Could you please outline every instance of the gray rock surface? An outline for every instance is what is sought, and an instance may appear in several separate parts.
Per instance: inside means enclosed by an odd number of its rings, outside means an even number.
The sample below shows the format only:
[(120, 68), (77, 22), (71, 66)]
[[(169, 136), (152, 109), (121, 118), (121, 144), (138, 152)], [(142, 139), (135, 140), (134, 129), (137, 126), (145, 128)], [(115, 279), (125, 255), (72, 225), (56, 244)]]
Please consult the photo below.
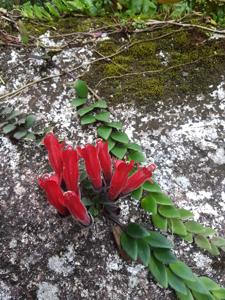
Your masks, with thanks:
[[(6, 137), (0, 136), (0, 176), (0, 299), (29, 299), (50, 300), (67, 299), (142, 300), (175, 299), (170, 290), (164, 290), (157, 286), (142, 265), (126, 262), (118, 255), (111, 231), (111, 225), (103, 218), (97, 219), (91, 229), (80, 229), (71, 218), (63, 219), (59, 218), (53, 208), (49, 206), (43, 194), (37, 186), (37, 175), (49, 170), (44, 149), (29, 143), (16, 143)], [(195, 219), (218, 230), (221, 235), (225, 235), (225, 133), (225, 119), (224, 115), (225, 99), (225, 91), (224, 72), (221, 76), (221, 83), (213, 88), (214, 92), (202, 91), (201, 95), (187, 96), (183, 101), (182, 105), (171, 99), (165, 103), (159, 102), (148, 107), (138, 107), (134, 104), (119, 104), (114, 107), (115, 118), (123, 121), (125, 130), (130, 137), (141, 144), (147, 155), (148, 161), (154, 161), (158, 166), (156, 176), (165, 191), (169, 193), (177, 205), (194, 211)], [(74, 93), (70, 85), (74, 79), (65, 76), (35, 85), (7, 101), (23, 111), (35, 112), (47, 124), (54, 123), (56, 131), (60, 137), (72, 143), (81, 144), (94, 141), (95, 131), (91, 129), (82, 132), (75, 112), (71, 108), (69, 102)], [(44, 60), (33, 57), (40, 56), (39, 49), (29, 50), (1, 49), (0, 58), (2, 72), (7, 80), (5, 85), (0, 85), (0, 93), (5, 93), (19, 87), (27, 82), (49, 74), (56, 74), (61, 70), (84, 63), (84, 70), (88, 70), (88, 63), (92, 58), (92, 53), (88, 46), (81, 48), (72, 48), (55, 55), (53, 60), (57, 65), (46, 66)], [(225, 284), (224, 266), (222, 262), (199, 250), (194, 246), (175, 239), (175, 253), (187, 262), (197, 273), (210, 276), (222, 284)], [(121, 218), (124, 222), (130, 219), (148, 223), (148, 217), (142, 213), (138, 213), (138, 204), (128, 205), (128, 201), (121, 201), (122, 214)], [(78, 77), (83, 70), (79, 70), (73, 76)], [(50, 42), (45, 35), (45, 43)]]

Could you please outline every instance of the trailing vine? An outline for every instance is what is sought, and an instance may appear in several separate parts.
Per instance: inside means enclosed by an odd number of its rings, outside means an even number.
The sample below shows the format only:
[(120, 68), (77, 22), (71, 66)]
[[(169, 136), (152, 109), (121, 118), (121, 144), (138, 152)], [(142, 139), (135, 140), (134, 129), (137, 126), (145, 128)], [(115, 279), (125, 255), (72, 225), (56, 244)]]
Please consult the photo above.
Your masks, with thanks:
[[(132, 197), (140, 202), (141, 207), (150, 215), (153, 225), (157, 228), (165, 232), (170, 232), (177, 235), (182, 239), (188, 242), (193, 242), (200, 248), (209, 252), (211, 255), (218, 256), (221, 250), (225, 252), (225, 239), (218, 236), (216, 230), (204, 226), (193, 220), (194, 215), (191, 211), (181, 208), (176, 207), (169, 196), (162, 191), (160, 186), (154, 179), (154, 184), (146, 182), (136, 190), (132, 192)], [(81, 80), (76, 80), (75, 87), (77, 97), (71, 101), (72, 106), (76, 108), (77, 112), (80, 117), (81, 125), (98, 124), (97, 131), (99, 137), (108, 142), (109, 151), (114, 156), (119, 159), (126, 157), (127, 160), (133, 160), (137, 163), (143, 163), (145, 160), (145, 156), (138, 144), (130, 141), (127, 135), (123, 130), (123, 127), (121, 122), (110, 121), (110, 113), (105, 100), (99, 100), (88, 105), (88, 88), (85, 82)]]

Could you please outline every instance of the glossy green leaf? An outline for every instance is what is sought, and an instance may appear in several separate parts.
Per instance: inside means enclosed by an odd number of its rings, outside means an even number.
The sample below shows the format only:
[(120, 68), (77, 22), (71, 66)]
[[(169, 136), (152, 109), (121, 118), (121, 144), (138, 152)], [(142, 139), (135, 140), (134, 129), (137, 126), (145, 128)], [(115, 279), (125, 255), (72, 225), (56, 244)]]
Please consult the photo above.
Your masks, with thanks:
[(163, 217), (170, 218), (179, 218), (180, 216), (178, 211), (175, 207), (171, 206), (168, 206), (160, 205), (158, 209), (158, 211)]
[(109, 112), (102, 112), (100, 113), (95, 115), (96, 120), (104, 122), (107, 122), (109, 120), (110, 114)]
[(148, 244), (152, 247), (157, 248), (164, 248), (169, 249), (173, 247), (173, 243), (170, 241), (165, 237), (161, 234), (157, 232), (151, 231), (150, 232), (150, 236), (146, 238), (145, 239)]
[(76, 81), (74, 87), (76, 91), (77, 97), (80, 98), (87, 98), (88, 94), (88, 87), (85, 81), (79, 79), (77, 80)]
[(20, 139), (26, 136), (27, 134), (27, 130), (18, 130), (20, 131), (16, 131), (13, 135), (14, 138), (19, 140)]
[(143, 189), (149, 192), (156, 193), (161, 193), (161, 189), (159, 185), (160, 184), (155, 183), (157, 182), (151, 183), (148, 181), (146, 181), (143, 185)]
[(205, 227), (204, 230), (203, 234), (202, 232), (201, 235), (209, 237), (210, 236), (212, 236), (216, 234), (216, 230), (213, 229), (208, 227)]
[(210, 243), (211, 247), (212, 248), (207, 251), (209, 251), (211, 255), (216, 256), (220, 255), (220, 252), (217, 246), (216, 246), (212, 243)]
[(82, 105), (85, 104), (86, 104), (87, 100), (86, 98), (76, 98), (75, 100), (74, 98), (71, 102), (71, 105), (75, 107), (76, 108), (77, 108)]
[(194, 217), (193, 213), (191, 211), (181, 208), (179, 209), (178, 209), (180, 216), (181, 219), (189, 219)]
[(193, 242), (193, 234), (192, 233), (188, 233), (187, 235), (181, 237), (186, 241), (189, 242)]
[(81, 118), (81, 125), (86, 125), (95, 123), (96, 121), (95, 117), (92, 115), (88, 114), (84, 116)]
[(144, 265), (144, 266), (148, 266), (150, 258), (150, 254), (151, 256), (149, 245), (143, 240), (139, 239), (138, 241), (137, 239), (138, 251), (138, 256)]
[(123, 144), (127, 144), (129, 141), (129, 139), (126, 133), (118, 131), (114, 132), (112, 132), (111, 137), (114, 140)]
[(198, 246), (199, 247), (206, 250), (211, 250), (211, 246), (210, 243), (207, 238), (201, 235), (196, 235), (194, 238), (195, 242)]
[(157, 204), (154, 198), (151, 197), (151, 194), (149, 194), (145, 196), (141, 201), (141, 207), (146, 211), (153, 214), (157, 214)]
[(185, 226), (181, 220), (177, 219), (171, 219), (170, 221), (171, 227), (170, 225), (171, 229), (171, 232), (179, 235), (185, 236), (187, 235), (187, 231)]
[(195, 279), (194, 281), (186, 280), (184, 280), (186, 285), (191, 289), (191, 290), (204, 295), (209, 295), (209, 293), (208, 289), (198, 277), (194, 275), (194, 279)]
[(211, 279), (207, 277), (201, 276), (203, 277), (199, 277), (199, 278), (202, 282), (207, 288), (208, 289), (211, 291), (220, 289), (220, 287), (216, 282)]
[(166, 194), (162, 193), (153, 193), (152, 192), (151, 197), (154, 198), (158, 205), (159, 204), (166, 206), (173, 206), (173, 204), (171, 200)]
[(225, 288), (220, 288), (217, 290), (215, 290), (212, 292), (214, 296), (220, 299), (225, 299)]
[(220, 237), (213, 237), (211, 240), (212, 243), (216, 246), (220, 248), (221, 247), (225, 247), (225, 239)]
[(131, 194), (132, 198), (134, 198), (136, 200), (140, 200), (142, 196), (143, 190), (143, 188), (141, 187), (137, 188), (139, 189), (134, 190)]
[(168, 264), (176, 262), (177, 260), (176, 256), (172, 253), (170, 249), (155, 248), (153, 251), (154, 255), (157, 259), (158, 260), (164, 264)]
[(123, 126), (121, 122), (106, 122), (105, 124), (106, 126), (114, 128), (119, 130), (122, 129)]
[(112, 154), (116, 157), (120, 159), (123, 159), (127, 152), (127, 150), (126, 146), (123, 146), (115, 145), (111, 151)]
[(112, 131), (112, 128), (104, 126), (100, 126), (102, 127), (98, 127), (97, 132), (99, 137), (104, 138), (102, 139), (107, 140), (109, 137)]
[(77, 112), (79, 115), (81, 117), (90, 112), (95, 108), (91, 105), (92, 106), (84, 107), (82, 108), (77, 111)]
[(26, 128), (30, 128), (35, 124), (36, 120), (36, 116), (34, 115), (28, 115), (26, 118), (25, 126)]
[(138, 252), (137, 241), (129, 236), (123, 232), (122, 233), (120, 237), (121, 246), (122, 248), (128, 255), (132, 260), (136, 260), (137, 258)]
[(4, 125), (3, 129), (2, 129), (4, 134), (7, 134), (11, 132), (16, 129), (16, 126), (13, 124), (9, 124), (5, 126)]
[(217, 299), (219, 298), (215, 299), (211, 294), (207, 294), (209, 295), (199, 293), (196, 291), (192, 291), (192, 293), (194, 297), (195, 300), (219, 300)]
[(173, 272), (174, 273), (181, 278), (187, 280), (194, 282), (195, 281), (195, 277), (191, 269), (186, 264), (181, 261), (178, 261), (169, 265), (170, 268)]
[(107, 104), (105, 100), (99, 100), (93, 104), (95, 108), (100, 108), (104, 109), (107, 108)]
[(155, 227), (160, 229), (164, 231), (167, 231), (168, 222), (167, 219), (158, 214), (154, 214), (156, 215), (152, 215), (152, 220), (153, 224)]
[(30, 132), (28, 132), (26, 136), (24, 138), (27, 140), (33, 141), (36, 140), (36, 137), (34, 133)]
[(200, 233), (204, 232), (204, 227), (202, 225), (195, 221), (189, 221), (185, 223), (185, 225), (188, 231), (192, 233), (200, 234)]
[(177, 292), (184, 295), (188, 295), (188, 291), (183, 281), (177, 276), (172, 272), (171, 271), (169, 268), (166, 268), (166, 270), (168, 278), (168, 282), (169, 286), (170, 286)]
[(129, 147), (127, 148), (135, 151), (142, 152), (141, 146), (135, 143), (128, 143), (127, 147)]
[(149, 269), (151, 273), (155, 279), (162, 287), (167, 288), (168, 286), (168, 282), (166, 270), (165, 265), (158, 261), (155, 257), (151, 255), (149, 262)]
[(150, 234), (150, 232), (145, 229), (145, 228), (140, 225), (136, 223), (130, 223), (127, 227), (126, 232), (128, 235), (135, 239), (142, 239), (149, 236)]
[(183, 300), (194, 300), (194, 299), (190, 290), (188, 288), (187, 291), (187, 295), (184, 295), (180, 293), (176, 292), (176, 294), (178, 298), (178, 299)]
[(133, 160), (138, 163), (141, 163), (145, 161), (146, 160), (145, 156), (142, 152), (134, 151), (129, 151), (129, 152), (128, 156), (129, 160)]
[(109, 137), (107, 140), (108, 146), (108, 150), (111, 151), (113, 147), (114, 147), (116, 143)]

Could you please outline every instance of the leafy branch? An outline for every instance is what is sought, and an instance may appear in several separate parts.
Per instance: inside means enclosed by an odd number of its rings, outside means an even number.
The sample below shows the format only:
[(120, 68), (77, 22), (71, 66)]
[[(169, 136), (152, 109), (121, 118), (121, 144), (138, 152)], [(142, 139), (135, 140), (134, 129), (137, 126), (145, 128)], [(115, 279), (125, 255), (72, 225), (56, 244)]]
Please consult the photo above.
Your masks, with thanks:
[[(220, 251), (225, 251), (225, 239), (217, 235), (215, 230), (209, 227), (205, 227), (193, 220), (193, 214), (191, 211), (176, 207), (169, 196), (164, 193), (157, 182), (152, 183), (146, 182), (138, 189), (132, 193), (133, 198), (140, 201), (140, 205), (146, 212), (150, 214), (153, 226), (163, 231), (175, 234), (187, 242), (193, 242), (200, 248), (207, 251), (214, 256), (220, 255)], [(145, 161), (145, 156), (142, 151), (140, 145), (131, 142), (124, 130), (121, 122), (110, 121), (110, 113), (107, 104), (105, 100), (99, 100), (87, 106), (88, 98), (88, 88), (85, 82), (81, 80), (76, 80), (75, 87), (77, 97), (71, 101), (72, 106), (76, 108), (81, 120), (81, 125), (98, 124), (97, 132), (99, 137), (108, 142), (109, 151), (114, 156), (122, 160), (125, 156), (128, 160), (133, 160), (138, 163), (141, 163)]]

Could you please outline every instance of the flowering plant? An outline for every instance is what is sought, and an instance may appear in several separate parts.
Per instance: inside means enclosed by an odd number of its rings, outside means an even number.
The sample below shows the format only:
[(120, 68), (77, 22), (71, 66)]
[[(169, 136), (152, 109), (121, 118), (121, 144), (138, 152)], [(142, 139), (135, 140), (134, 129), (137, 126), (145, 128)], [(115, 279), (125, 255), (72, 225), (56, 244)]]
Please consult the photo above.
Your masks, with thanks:
[(48, 133), (44, 139), (44, 144), (48, 151), (48, 156), (49, 162), (54, 172), (50, 174), (45, 174), (39, 177), (38, 181), (41, 188), (45, 190), (49, 203), (55, 207), (61, 216), (67, 216), (71, 214), (77, 221), (83, 225), (88, 226), (92, 223), (92, 217), (82, 201), (82, 189), (85, 193), (85, 185), (80, 185), (80, 174), (79, 161), (83, 160), (85, 165), (87, 179), (92, 185), (92, 191), (89, 191), (90, 196), (94, 199), (93, 204), (97, 203), (104, 214), (115, 220), (117, 209), (115, 202), (122, 196), (127, 195), (141, 186), (146, 180), (151, 181), (152, 174), (156, 167), (153, 163), (146, 167), (136, 167), (133, 161), (127, 162), (120, 160), (116, 160), (111, 157), (108, 150), (108, 144), (99, 139), (95, 145), (88, 144), (83, 147), (78, 147), (75, 149), (71, 146), (67, 146), (63, 143), (59, 142), (53, 133)]

